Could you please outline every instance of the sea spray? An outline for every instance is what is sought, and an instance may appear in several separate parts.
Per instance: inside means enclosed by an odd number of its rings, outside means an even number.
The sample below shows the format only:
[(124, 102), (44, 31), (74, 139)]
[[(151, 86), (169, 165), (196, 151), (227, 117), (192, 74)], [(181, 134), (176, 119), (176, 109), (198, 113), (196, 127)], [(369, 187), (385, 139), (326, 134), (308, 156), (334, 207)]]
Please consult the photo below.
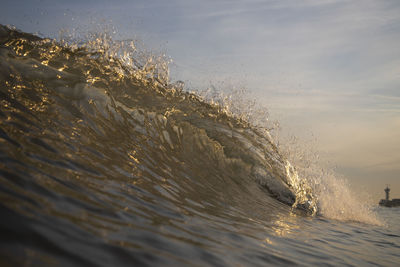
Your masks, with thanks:
[(301, 176), (304, 179), (300, 181), (307, 184), (302, 188), (306, 188), (314, 196), (313, 199), (317, 204), (318, 214), (336, 220), (364, 222), (379, 225), (384, 225), (383, 221), (379, 219), (373, 210), (374, 206), (368, 203), (363, 202), (353, 191), (346, 178), (341, 176), (331, 168), (327, 167), (326, 163), (322, 162), (321, 158), (316, 151), (316, 142), (315, 138), (307, 141), (303, 141), (297, 137), (291, 136), (280, 142), (280, 148), (282, 152), (294, 165), (292, 169), (295, 177)]

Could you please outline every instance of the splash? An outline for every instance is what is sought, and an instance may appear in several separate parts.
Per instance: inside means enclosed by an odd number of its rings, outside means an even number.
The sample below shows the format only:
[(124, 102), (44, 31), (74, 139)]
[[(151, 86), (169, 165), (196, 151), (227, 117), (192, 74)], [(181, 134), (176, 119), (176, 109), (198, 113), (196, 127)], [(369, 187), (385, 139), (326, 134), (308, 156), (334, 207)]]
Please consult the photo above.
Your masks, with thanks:
[(360, 200), (353, 192), (348, 182), (344, 177), (340, 177), (333, 169), (320, 167), (324, 165), (316, 151), (315, 140), (301, 143), (298, 138), (292, 137), (284, 143), (280, 147), (284, 154), (290, 161), (294, 163), (296, 167), (289, 165), (291, 175), (296, 182), (299, 175), (304, 179), (294, 184), (302, 183), (306, 184), (299, 187), (301, 192), (297, 193), (300, 197), (309, 194), (313, 195), (312, 199), (316, 202), (317, 210), (317, 214), (333, 219), (343, 221), (349, 221), (360, 222), (377, 225), (384, 225), (373, 210), (373, 206)]

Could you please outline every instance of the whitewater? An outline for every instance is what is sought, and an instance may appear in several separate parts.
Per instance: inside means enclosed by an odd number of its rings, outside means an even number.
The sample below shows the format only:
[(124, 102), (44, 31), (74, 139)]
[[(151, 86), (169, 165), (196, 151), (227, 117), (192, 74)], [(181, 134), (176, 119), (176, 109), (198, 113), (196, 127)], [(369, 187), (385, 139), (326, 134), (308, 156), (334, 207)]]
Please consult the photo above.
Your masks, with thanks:
[(344, 181), (335, 177), (333, 173), (319, 170), (316, 166), (304, 168), (279, 147), (269, 133), (268, 126), (253, 120), (250, 112), (239, 105), (239, 97), (210, 97), (183, 89), (182, 82), (169, 82), (168, 62), (163, 58), (138, 51), (133, 41), (115, 41), (105, 33), (96, 34), (83, 40), (58, 40), (43, 38), (0, 25), (0, 234), (0, 264), (6, 266), (262, 266), (270, 265), (396, 266), (400, 259), (400, 208), (387, 209), (367, 205), (356, 199)]

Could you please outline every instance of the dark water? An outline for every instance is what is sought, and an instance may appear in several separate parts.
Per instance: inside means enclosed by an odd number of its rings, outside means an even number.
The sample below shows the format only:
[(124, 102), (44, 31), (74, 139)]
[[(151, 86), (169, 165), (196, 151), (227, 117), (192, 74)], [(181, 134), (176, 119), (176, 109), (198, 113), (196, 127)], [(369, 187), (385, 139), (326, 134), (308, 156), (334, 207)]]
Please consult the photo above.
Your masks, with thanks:
[(279, 151), (266, 130), (249, 123), (245, 116), (231, 112), (232, 107), (207, 102), (195, 94), (182, 91), (178, 84), (168, 83), (166, 70), (161, 61), (145, 59), (133, 49), (128, 51), (121, 43), (117, 47), (106, 38), (94, 39), (75, 45), (40, 38), (0, 26), (0, 215), (0, 264), (7, 266), (175, 266), (183, 265), (204, 266), (325, 265), (396, 266), (400, 259), (400, 208), (376, 208), (372, 210), (354, 200), (340, 182), (330, 179), (321, 186), (321, 179), (303, 179)]

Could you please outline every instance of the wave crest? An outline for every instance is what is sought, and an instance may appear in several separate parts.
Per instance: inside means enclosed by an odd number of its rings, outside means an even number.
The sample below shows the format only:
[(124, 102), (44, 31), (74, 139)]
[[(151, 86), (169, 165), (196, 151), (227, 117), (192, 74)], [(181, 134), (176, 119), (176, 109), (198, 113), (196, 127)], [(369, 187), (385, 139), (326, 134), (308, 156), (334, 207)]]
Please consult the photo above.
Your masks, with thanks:
[[(118, 169), (127, 176), (140, 180), (146, 178), (156, 183), (169, 179), (174, 181), (175, 189), (170, 189), (170, 199), (178, 188), (195, 188), (212, 191), (219, 190), (215, 197), (234, 198), (238, 190), (243, 198), (252, 198), (246, 190), (256, 183), (267, 191), (264, 201), (266, 209), (275, 207), (274, 200), (279, 201), (312, 214), (320, 213), (338, 219), (338, 214), (328, 212), (326, 199), (310, 178), (301, 174), (280, 151), (270, 135), (268, 124), (268, 115), (265, 109), (258, 109), (256, 104), (243, 98), (244, 90), (239, 90), (226, 97), (213, 91), (202, 95), (185, 91), (181, 82), (170, 83), (168, 66), (169, 60), (164, 55), (157, 56), (139, 51), (133, 41), (114, 41), (108, 34), (93, 34), (82, 41), (68, 39), (57, 41), (38, 37), (0, 26), (1, 92), (3, 96), (2, 113), (9, 115), (14, 124), (9, 123), (3, 130), (6, 135), (24, 142), (31, 137), (23, 131), (13, 136), (13, 128), (20, 119), (16, 114), (31, 116), (40, 129), (46, 129), (41, 138), (45, 140), (65, 140), (101, 150), (107, 158), (112, 158), (116, 150), (122, 165), (99, 166), (81, 158), (84, 163), (99, 168), (109, 168)], [(58, 155), (60, 162), (68, 161), (68, 156)], [(102, 146), (102, 142), (112, 144), (108, 151)]]

